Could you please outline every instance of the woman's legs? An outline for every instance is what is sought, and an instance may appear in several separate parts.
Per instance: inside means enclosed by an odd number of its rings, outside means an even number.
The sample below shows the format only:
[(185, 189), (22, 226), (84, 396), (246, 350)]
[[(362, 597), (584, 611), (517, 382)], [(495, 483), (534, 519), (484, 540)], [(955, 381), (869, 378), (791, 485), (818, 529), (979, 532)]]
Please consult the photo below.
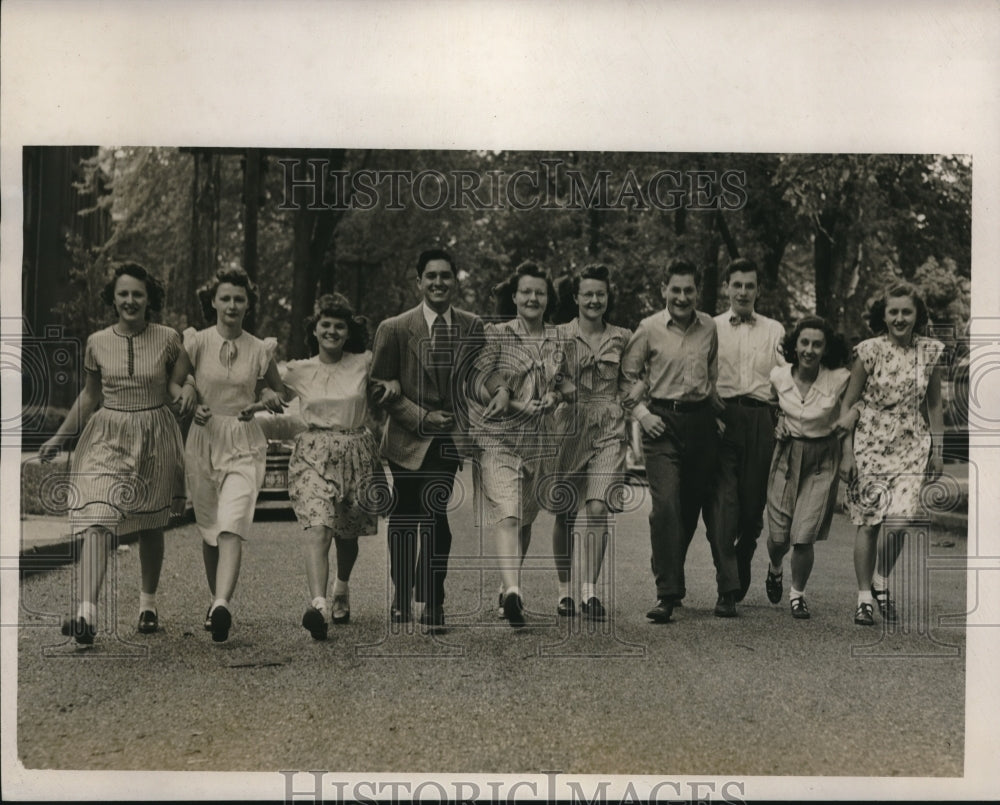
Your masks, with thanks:
[[(609, 520), (607, 506), (601, 500), (591, 500), (586, 502), (586, 529), (584, 533), (583, 570), (584, 584), (589, 584), (593, 594), (593, 588), (599, 578), (602, 567), (609, 535), (608, 530)], [(586, 601), (590, 596), (584, 593), (581, 597)]]
[(229, 602), (235, 590), (240, 570), (242, 551), (242, 540), (240, 535), (230, 532), (221, 532), (218, 536), (218, 563), (216, 575), (214, 595), (217, 601)]
[(346, 583), (350, 581), (350, 576), (359, 554), (359, 547), (358, 540), (338, 537), (335, 538), (337, 561), (337, 581), (343, 583), (346, 588)]
[(211, 545), (203, 540), (202, 544), (204, 565), (206, 573), (206, 576), (210, 591), (214, 599), (216, 588), (216, 580), (218, 571), (219, 559), (219, 550), (218, 545)]
[(576, 514), (558, 513), (555, 518), (552, 539), (553, 552), (559, 584), (559, 598), (571, 597), (570, 590), (571, 571), (574, 545), (574, 539), (573, 530), (575, 526)]
[(333, 537), (333, 531), (325, 525), (306, 529), (306, 565), (307, 579), (310, 595), (313, 600), (326, 598), (329, 574), (329, 552)]
[(138, 537), (141, 572), (141, 593), (151, 596), (156, 596), (164, 555), (164, 532), (160, 529), (142, 531)]
[[(854, 563), (859, 595), (859, 603), (863, 600), (871, 600), (870, 590), (876, 563), (876, 548), (880, 528), (879, 524), (874, 526), (859, 526), (856, 535), (854, 550)], [(867, 599), (862, 599), (862, 594), (866, 595)]]
[(791, 569), (793, 597), (795, 592), (803, 592), (808, 581), (814, 562), (814, 544), (795, 544), (792, 548), (792, 556), (790, 561)]

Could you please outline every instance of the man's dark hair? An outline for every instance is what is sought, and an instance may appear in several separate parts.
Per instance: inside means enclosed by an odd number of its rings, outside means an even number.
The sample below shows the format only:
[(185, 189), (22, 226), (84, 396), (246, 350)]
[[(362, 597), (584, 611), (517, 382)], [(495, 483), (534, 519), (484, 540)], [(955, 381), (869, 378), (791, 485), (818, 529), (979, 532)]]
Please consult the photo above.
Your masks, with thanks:
[(455, 263), (453, 258), (446, 250), (439, 248), (433, 248), (421, 252), (418, 258), (416, 269), (418, 279), (421, 278), (428, 263), (434, 260), (442, 260), (448, 263), (453, 273), (457, 274)]

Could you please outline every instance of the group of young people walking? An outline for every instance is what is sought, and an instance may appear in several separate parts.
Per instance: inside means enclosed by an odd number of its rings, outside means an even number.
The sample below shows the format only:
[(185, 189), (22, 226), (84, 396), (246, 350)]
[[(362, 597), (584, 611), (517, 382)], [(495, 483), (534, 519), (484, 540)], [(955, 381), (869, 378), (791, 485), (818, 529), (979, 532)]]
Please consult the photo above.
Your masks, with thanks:
[[(308, 328), (312, 358), (289, 362), (282, 376), (266, 343), (245, 330), (257, 300), (254, 282), (240, 269), (221, 269), (200, 293), (208, 328), (181, 336), (149, 319), (163, 305), (163, 286), (137, 263), (119, 264), (102, 295), (118, 320), (87, 339), (84, 388), (59, 431), (40, 450), (45, 461), (82, 428), (72, 467), (77, 487), (70, 513), (74, 523), (85, 524), (76, 613), (63, 621), (63, 633), (86, 645), (95, 639), (99, 595), (109, 552), (118, 536), (138, 532), (141, 573), (138, 631), (158, 630), (157, 589), (164, 551), (163, 527), (185, 498), (185, 482), (201, 535), (210, 600), (204, 627), (221, 643), (232, 629), (232, 602), (265, 466), (266, 441), (256, 414), (280, 411), (296, 395), (306, 429), (297, 436), (289, 467), (289, 494), (304, 535), (309, 604), (300, 622), (315, 640), (327, 639), (330, 625), (350, 622), (349, 582), (361, 536), (376, 533), (379, 515), (387, 515), (393, 622), (410, 621), (414, 601), (423, 605), (419, 620), (429, 631), (445, 628), (445, 584), (452, 538), (447, 511), (456, 474), (466, 460), (472, 465), (476, 515), (502, 578), (497, 611), (515, 629), (526, 624), (521, 572), (537, 514), (544, 508), (555, 514), (552, 546), (558, 578), (557, 614), (603, 620), (608, 616), (599, 586), (613, 515), (621, 506), (630, 415), (640, 423), (652, 505), (649, 540), (657, 603), (645, 614), (652, 622), (667, 622), (686, 593), (684, 561), (700, 515), (704, 517), (716, 571), (718, 617), (731, 617), (749, 589), (751, 561), (768, 511), (766, 595), (777, 604), (783, 595), (782, 558), (791, 551), (790, 614), (809, 618), (804, 592), (813, 564), (813, 543), (827, 538), (840, 478), (848, 482), (847, 506), (858, 530), (854, 559), (859, 588), (855, 624), (871, 625), (875, 603), (886, 621), (896, 618), (887, 580), (910, 523), (919, 516), (921, 479), (941, 470), (940, 342), (921, 336), (928, 314), (917, 290), (904, 282), (890, 288), (870, 312), (874, 337), (858, 345), (852, 370), (845, 341), (817, 316), (800, 320), (788, 335), (780, 324), (755, 312), (760, 275), (752, 260), (733, 260), (724, 277), (731, 310), (714, 318), (697, 310), (699, 271), (684, 260), (667, 265), (661, 286), (666, 309), (643, 320), (634, 332), (607, 322), (613, 301), (612, 278), (604, 265), (587, 266), (565, 286), (562, 322), (555, 323), (559, 297), (545, 270), (525, 262), (493, 290), (499, 316), (490, 322), (454, 306), (459, 276), (450, 253), (436, 248), (420, 254), (415, 268), (419, 305), (378, 325), (370, 352), (366, 324), (340, 295), (321, 296)], [(177, 420), (192, 416), (185, 445)], [(329, 586), (331, 548), (335, 548), (336, 580)]]

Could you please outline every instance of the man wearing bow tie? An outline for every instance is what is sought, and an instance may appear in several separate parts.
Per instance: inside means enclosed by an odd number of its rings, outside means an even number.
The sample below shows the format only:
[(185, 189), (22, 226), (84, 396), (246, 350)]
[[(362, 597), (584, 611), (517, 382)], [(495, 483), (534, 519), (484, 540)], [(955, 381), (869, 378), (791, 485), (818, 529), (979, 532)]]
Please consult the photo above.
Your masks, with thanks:
[(411, 595), (425, 605), (419, 621), (430, 630), (444, 627), (444, 584), (452, 539), (446, 511), (459, 461), (463, 424), (467, 419), (464, 391), (466, 374), (483, 342), (483, 324), (480, 317), (452, 306), (459, 282), (453, 258), (443, 249), (422, 251), (417, 262), (417, 288), (422, 297), (421, 303), (407, 312), (383, 321), (377, 329), (373, 349), (372, 380), (399, 380), (402, 396), (384, 406), (390, 416), (382, 438), (382, 455), (390, 462), (396, 503), (388, 523), (390, 573), (395, 589), (390, 616), (394, 622), (410, 621)]
[(776, 400), (769, 381), (769, 373), (774, 366), (785, 363), (781, 350), (785, 328), (778, 322), (755, 312), (754, 308), (759, 292), (759, 270), (753, 260), (738, 257), (725, 270), (724, 289), (732, 303), (730, 309), (714, 318), (718, 333), (718, 372), (717, 389), (726, 406), (721, 418), (725, 426), (711, 501), (704, 515), (710, 540), (718, 552), (717, 569), (721, 576), (720, 587), (734, 592), (715, 610), (717, 616), (730, 617), (736, 614), (735, 603), (743, 599), (750, 585), (751, 562), (762, 527), (769, 469), (775, 442), (774, 433), (777, 414)]

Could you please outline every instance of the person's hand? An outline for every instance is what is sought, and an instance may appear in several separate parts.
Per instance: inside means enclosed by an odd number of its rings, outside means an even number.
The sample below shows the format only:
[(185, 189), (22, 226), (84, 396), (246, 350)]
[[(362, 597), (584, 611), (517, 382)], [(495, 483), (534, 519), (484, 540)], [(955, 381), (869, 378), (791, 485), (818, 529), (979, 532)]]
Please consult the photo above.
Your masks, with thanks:
[(852, 432), (854, 429), (860, 416), (860, 410), (853, 405), (846, 413), (837, 420), (834, 426), (834, 432), (840, 435)]
[(724, 436), (726, 431), (726, 424), (724, 420), (720, 417), (716, 417), (717, 431), (719, 437), (721, 440)]
[(194, 387), (189, 384), (185, 384), (181, 389), (180, 393), (173, 402), (177, 407), (178, 414), (182, 418), (187, 417), (194, 409), (197, 403), (197, 393)]
[(237, 419), (244, 422), (252, 420), (257, 413), (263, 411), (268, 410), (262, 403), (258, 401), (247, 406), (238, 413)]
[(857, 476), (857, 468), (854, 455), (853, 450), (845, 449), (840, 463), (839, 474), (841, 480), (848, 484), (852, 484)]
[(657, 438), (665, 432), (665, 424), (661, 417), (651, 413), (648, 413), (640, 418), (639, 422), (645, 434), (653, 438)]
[(212, 415), (209, 407), (203, 404), (196, 407), (193, 420), (194, 424), (201, 426), (205, 425)]
[(774, 433), (776, 441), (785, 441), (791, 436), (784, 416), (779, 416), (777, 422)]
[(375, 382), (378, 387), (375, 393), (375, 399), (380, 404), (384, 404), (395, 401), (401, 396), (401, 385), (398, 380), (380, 380)]
[(273, 413), (278, 414), (282, 413), (286, 405), (280, 394), (279, 394), (269, 387), (262, 390), (258, 405), (262, 407), (257, 410), (267, 410)]
[(559, 395), (555, 392), (550, 391), (543, 396), (539, 402), (539, 406), (540, 412), (544, 413), (553, 410), (559, 403)]
[(424, 425), (427, 430), (434, 432), (448, 432), (454, 427), (455, 419), (453, 414), (445, 411), (436, 410), (428, 412), (424, 419)]
[(510, 401), (510, 395), (509, 390), (504, 387), (500, 387), (496, 392), (484, 410), (483, 414), (484, 418), (489, 419), (503, 415), (507, 412)]
[(44, 463), (48, 463), (57, 457), (62, 447), (62, 439), (57, 436), (53, 436), (40, 446), (38, 453), (40, 460)]

